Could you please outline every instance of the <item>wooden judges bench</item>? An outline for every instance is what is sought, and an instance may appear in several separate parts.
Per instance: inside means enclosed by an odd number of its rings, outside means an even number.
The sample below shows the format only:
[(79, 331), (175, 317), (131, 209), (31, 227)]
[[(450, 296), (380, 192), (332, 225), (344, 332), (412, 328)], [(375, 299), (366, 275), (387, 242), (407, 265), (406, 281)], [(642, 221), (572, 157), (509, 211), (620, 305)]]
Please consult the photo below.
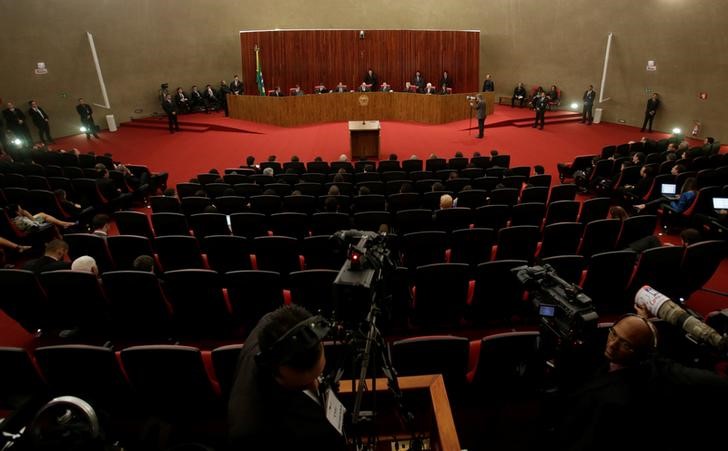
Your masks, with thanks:
[[(229, 116), (233, 118), (282, 126), (295, 126), (307, 124), (356, 120), (377, 120), (412, 121), (433, 124), (440, 124), (469, 118), (471, 113), (466, 96), (478, 93), (462, 93), (447, 95), (430, 95), (394, 92), (389, 93), (377, 92), (359, 93), (345, 93), (310, 94), (302, 96), (282, 97), (253, 96), (247, 95), (238, 96), (228, 95)], [(483, 92), (488, 116), (493, 112), (494, 92)], [(360, 97), (364, 94), (368, 99), (368, 104), (360, 107)], [(473, 123), (477, 125), (475, 110), (472, 114)]]

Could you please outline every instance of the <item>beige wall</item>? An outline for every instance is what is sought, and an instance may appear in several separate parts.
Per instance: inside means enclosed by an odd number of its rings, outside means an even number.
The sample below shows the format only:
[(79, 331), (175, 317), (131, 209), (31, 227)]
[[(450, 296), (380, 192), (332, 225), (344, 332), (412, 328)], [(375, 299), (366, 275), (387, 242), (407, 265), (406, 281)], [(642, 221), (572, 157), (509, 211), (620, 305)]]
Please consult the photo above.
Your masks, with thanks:
[[(229, 0), (0, 0), (0, 29), (4, 30), (0, 59), (0, 97), (21, 102), (36, 97), (51, 116), (53, 133), (58, 136), (75, 133), (79, 124), (74, 108), (78, 96), (85, 96), (88, 102), (102, 102), (85, 32), (93, 32), (114, 114), (118, 123), (159, 111), (155, 93), (160, 83), (168, 80), (171, 88), (228, 79), (241, 69), (238, 30), (285, 28), (367, 28), (481, 29), (481, 80), (486, 72), (494, 73), (497, 94), (509, 94), (515, 82), (560, 86), (566, 102), (579, 99), (586, 85), (593, 84), (599, 89), (607, 32), (615, 33), (605, 94), (612, 99), (603, 105), (605, 121), (640, 125), (649, 89), (662, 93), (664, 104), (655, 121), (655, 128), (666, 131), (677, 125), (687, 130), (696, 118), (703, 122), (703, 132), (728, 142), (728, 104), (725, 100), (728, 36), (723, 30), (728, 18), (728, 8), (721, 0), (613, 0), (601, 3), (595, 0), (452, 0), (422, 0), (415, 2), (384, 0), (267, 1)], [(32, 75), (37, 61), (46, 62), (50, 73), (44, 76)], [(655, 60), (658, 70), (649, 74), (645, 69), (647, 60)], [(97, 122), (101, 124), (107, 111), (95, 106)], [(710, 93), (707, 101), (697, 100), (699, 90)], [(252, 69), (243, 72), (247, 82), (252, 82)]]

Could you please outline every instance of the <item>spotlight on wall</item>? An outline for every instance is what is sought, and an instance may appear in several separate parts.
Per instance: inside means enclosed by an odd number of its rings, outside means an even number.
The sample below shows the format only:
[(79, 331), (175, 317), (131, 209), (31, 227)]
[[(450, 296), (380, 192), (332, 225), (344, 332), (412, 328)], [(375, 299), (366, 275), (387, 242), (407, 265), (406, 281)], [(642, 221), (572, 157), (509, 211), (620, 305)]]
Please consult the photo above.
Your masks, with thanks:
[(22, 141), (20, 139), (16, 138), (12, 141), (13, 143), (14, 144), (18, 146), (21, 146), (22, 145)]
[(359, 33), (359, 37), (362, 41), (365, 37), (365, 33), (362, 29)]
[(681, 129), (677, 127), (676, 127), (672, 129), (672, 133), (675, 134), (679, 134), (681, 133)]
[(83, 133), (84, 133), (88, 130), (87, 129), (85, 126), (81, 126), (83, 127), (80, 127), (80, 131)]
[(575, 102), (574, 102), (570, 104), (570, 108), (574, 110), (577, 110), (578, 108), (578, 104)]

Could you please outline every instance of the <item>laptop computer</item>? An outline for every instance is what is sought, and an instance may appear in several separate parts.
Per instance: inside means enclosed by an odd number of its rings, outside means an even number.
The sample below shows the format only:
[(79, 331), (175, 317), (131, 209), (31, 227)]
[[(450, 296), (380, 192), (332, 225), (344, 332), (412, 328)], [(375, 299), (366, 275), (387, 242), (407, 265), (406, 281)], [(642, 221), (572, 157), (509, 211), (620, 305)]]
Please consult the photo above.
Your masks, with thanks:
[(668, 197), (672, 197), (676, 195), (676, 184), (664, 183), (662, 184), (661, 185), (661, 194), (664, 196)]
[(713, 207), (716, 211), (723, 210), (728, 210), (728, 197), (714, 197), (713, 200)]

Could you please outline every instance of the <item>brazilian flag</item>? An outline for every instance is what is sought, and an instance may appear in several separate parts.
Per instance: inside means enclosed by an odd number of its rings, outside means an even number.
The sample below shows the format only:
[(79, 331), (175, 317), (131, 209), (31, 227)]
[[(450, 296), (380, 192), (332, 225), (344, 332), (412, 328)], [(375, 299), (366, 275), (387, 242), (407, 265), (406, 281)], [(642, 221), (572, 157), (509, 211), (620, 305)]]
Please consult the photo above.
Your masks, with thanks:
[(259, 95), (264, 96), (266, 95), (262, 70), (259, 54), (261, 49), (256, 45), (255, 49), (256, 57), (256, 81), (259, 93)]

